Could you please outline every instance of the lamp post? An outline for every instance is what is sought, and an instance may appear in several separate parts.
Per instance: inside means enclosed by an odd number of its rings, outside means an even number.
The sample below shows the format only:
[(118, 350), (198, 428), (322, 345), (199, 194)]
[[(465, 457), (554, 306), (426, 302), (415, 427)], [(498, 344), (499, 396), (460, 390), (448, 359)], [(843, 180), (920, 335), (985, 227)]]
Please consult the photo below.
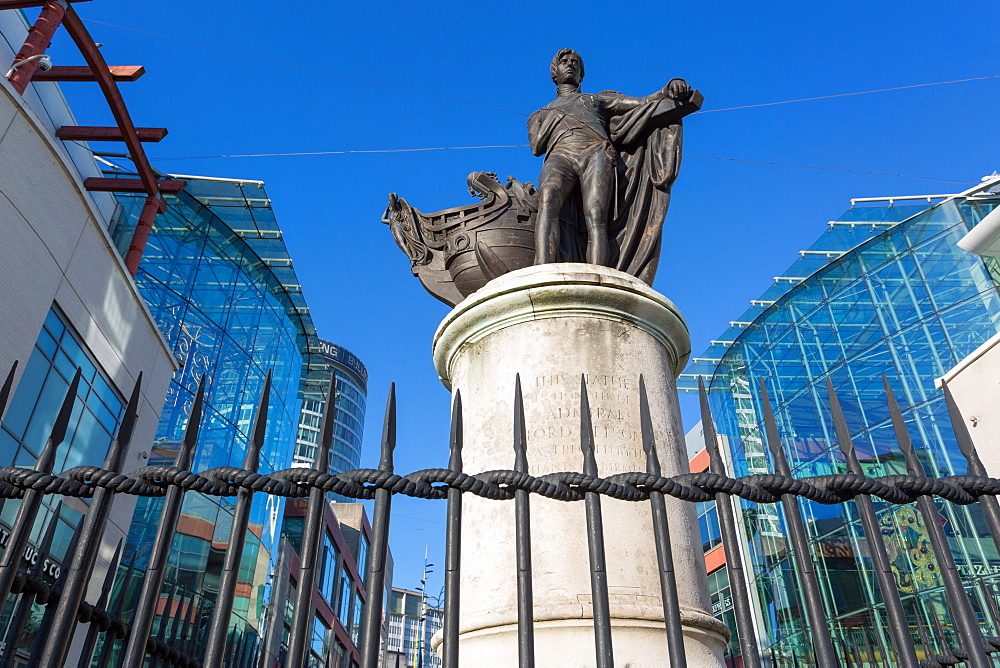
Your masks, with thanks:
[(417, 645), (417, 661), (416, 668), (424, 668), (424, 653), (425, 649), (424, 644), (425, 626), (427, 614), (427, 598), (426, 587), (428, 576), (434, 571), (430, 568), (435, 565), (427, 561), (427, 548), (425, 545), (425, 557), (422, 577), (420, 581), (420, 585), (417, 589), (421, 595), (421, 613), (419, 619)]

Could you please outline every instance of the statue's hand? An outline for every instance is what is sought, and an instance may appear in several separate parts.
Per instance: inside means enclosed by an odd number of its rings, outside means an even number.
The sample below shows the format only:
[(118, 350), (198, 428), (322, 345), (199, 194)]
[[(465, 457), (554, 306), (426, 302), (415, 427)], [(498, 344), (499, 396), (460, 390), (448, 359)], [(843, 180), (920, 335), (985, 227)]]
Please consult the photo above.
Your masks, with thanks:
[(677, 78), (671, 80), (663, 90), (662, 92), (666, 98), (676, 100), (685, 97), (690, 93), (691, 89), (690, 85), (682, 79), (675, 79)]

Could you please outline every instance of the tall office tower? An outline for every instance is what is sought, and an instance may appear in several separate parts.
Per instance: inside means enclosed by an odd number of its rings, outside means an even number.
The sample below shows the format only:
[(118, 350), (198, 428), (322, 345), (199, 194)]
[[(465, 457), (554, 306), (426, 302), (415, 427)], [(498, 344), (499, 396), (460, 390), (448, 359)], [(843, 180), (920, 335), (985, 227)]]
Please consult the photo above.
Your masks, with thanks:
[[(368, 375), (367, 370), (359, 358), (345, 348), (320, 339), (319, 343), (324, 359), (329, 363), (330, 372), (336, 376), (335, 423), (333, 448), (330, 453), (330, 473), (339, 473), (359, 467), (365, 417)], [(325, 398), (314, 392), (304, 398), (299, 422), (293, 466), (312, 466), (316, 459), (322, 417), (326, 404)], [(324, 392), (330, 380), (327, 374), (322, 388)]]
[[(268, 197), (261, 182), (187, 177), (187, 190), (168, 198), (169, 209), (157, 217), (135, 282), (176, 357), (184, 365), (172, 378), (149, 463), (172, 463), (176, 457), (200, 377), (205, 374), (207, 391), (201, 428), (192, 468), (195, 472), (221, 466), (242, 467), (266, 375), (272, 372), (267, 437), (260, 455), (260, 473), (290, 467), (303, 393), (321, 384), (327, 365), (321, 354), (313, 325)], [(193, 633), (176, 648), (200, 657), (208, 620), (213, 607), (232, 521), (233, 499), (188, 493), (185, 497), (159, 607), (195, 620)], [(278, 542), (283, 507), (278, 497), (257, 495), (253, 506), (227, 646), (230, 661), (256, 655), (260, 645), (270, 563)], [(137, 559), (136, 578), (141, 578), (163, 505), (159, 499), (140, 500), (129, 536), (126, 554)], [(117, 196), (122, 208), (113, 236), (125, 244), (145, 198), (125, 194)], [(154, 635), (168, 627), (166, 616), (154, 623)]]
[[(842, 473), (846, 470), (834, 435), (825, 381), (831, 379), (844, 410), (853, 441), (868, 476), (907, 472), (889, 420), (882, 377), (886, 375), (901, 405), (912, 438), (929, 476), (966, 473), (937, 380), (1000, 331), (1000, 265), (996, 258), (974, 256), (955, 243), (1000, 203), (1000, 176), (993, 175), (977, 187), (959, 194), (856, 200), (774, 283), (703, 355), (694, 359), (679, 381), (681, 389), (695, 390), (699, 375), (705, 380), (719, 433), (728, 446), (735, 476), (773, 470), (764, 440), (758, 382), (766, 382), (784, 447), (795, 477)], [(858, 661), (870, 663), (890, 645), (872, 562), (852, 505), (823, 505), (800, 499), (836, 647)], [(793, 666), (794, 657), (810, 656), (807, 622), (797, 589), (780, 505), (744, 503), (742, 509), (753, 598), (761, 612), (758, 622), (761, 645), (778, 666)], [(948, 634), (953, 632), (943, 586), (921, 517), (912, 507), (875, 503), (906, 614)], [(956, 561), (979, 610), (990, 610), (986, 602), (1000, 582), (1000, 557), (986, 529), (978, 506), (942, 505), (938, 508)], [(932, 651), (915, 632), (919, 652)]]

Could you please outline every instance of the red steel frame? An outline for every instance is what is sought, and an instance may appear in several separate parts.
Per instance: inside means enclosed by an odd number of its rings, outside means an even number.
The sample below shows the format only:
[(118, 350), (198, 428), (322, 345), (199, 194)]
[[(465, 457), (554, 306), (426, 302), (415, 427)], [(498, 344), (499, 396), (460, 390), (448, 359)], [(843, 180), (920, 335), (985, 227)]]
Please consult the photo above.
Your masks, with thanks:
[[(52, 0), (8, 0), (0, 3), (0, 10), (42, 6), (42, 11), (15, 59), (15, 63), (26, 61), (15, 69), (8, 80), (22, 95), (38, 68), (38, 59), (26, 60), (45, 53), (58, 26), (63, 25), (83, 56), (90, 76), (76, 80), (96, 81), (102, 90), (117, 124), (108, 135), (115, 140), (124, 142), (138, 174), (139, 179), (113, 179), (118, 185), (112, 189), (124, 192), (144, 192), (147, 196), (125, 258), (125, 265), (131, 276), (135, 278), (156, 214), (166, 211), (166, 204), (162, 196), (161, 185), (150, 165), (141, 143), (149, 137), (141, 137), (132, 120), (115, 80), (133, 80), (120, 78), (122, 67), (109, 67), (79, 16), (69, 2), (79, 2), (88, 0), (69, 0), (63, 3)], [(172, 181), (163, 190), (177, 193), (187, 184), (182, 181)], [(88, 186), (102, 185), (101, 190), (109, 189), (105, 179), (88, 179)], [(137, 68), (126, 68), (134, 72)]]

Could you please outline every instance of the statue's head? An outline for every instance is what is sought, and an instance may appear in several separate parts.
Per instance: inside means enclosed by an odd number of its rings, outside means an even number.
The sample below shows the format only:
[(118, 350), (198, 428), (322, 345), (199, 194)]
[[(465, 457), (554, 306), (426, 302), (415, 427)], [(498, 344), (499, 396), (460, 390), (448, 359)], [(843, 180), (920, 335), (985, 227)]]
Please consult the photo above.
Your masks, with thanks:
[(571, 49), (565, 48), (558, 51), (552, 60), (550, 67), (550, 73), (553, 81), (557, 84), (572, 84), (579, 85), (582, 81), (584, 77), (584, 64), (582, 58), (579, 53)]

